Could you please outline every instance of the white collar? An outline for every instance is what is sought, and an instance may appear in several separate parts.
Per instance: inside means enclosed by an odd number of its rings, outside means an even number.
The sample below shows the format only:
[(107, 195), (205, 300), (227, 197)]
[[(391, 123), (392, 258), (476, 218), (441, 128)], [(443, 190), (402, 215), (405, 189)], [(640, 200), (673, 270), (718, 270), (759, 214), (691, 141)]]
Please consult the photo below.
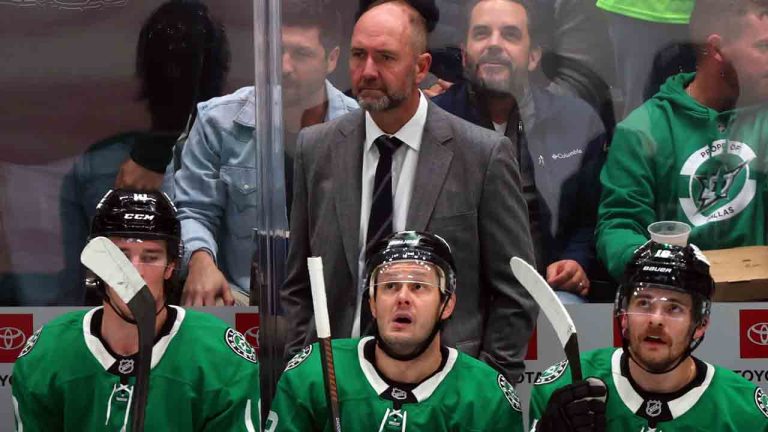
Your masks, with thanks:
[[(105, 370), (108, 370), (116, 361), (103, 344), (99, 338), (91, 334), (91, 324), (93, 316), (97, 310), (104, 308), (101, 306), (87, 312), (83, 320), (83, 330), (84, 340), (88, 349)], [(169, 333), (158, 340), (153, 346), (151, 368), (154, 368), (159, 362), (168, 348), (168, 346), (177, 333), (185, 317), (185, 309), (176, 306), (168, 305), (176, 310), (176, 318), (172, 327)]]
[[(415, 151), (419, 151), (422, 138), (427, 119), (428, 103), (426, 98), (423, 93), (419, 92), (419, 104), (415, 113), (406, 124), (401, 127), (398, 131), (391, 135), (403, 141), (406, 145)], [(365, 113), (365, 122), (366, 134), (364, 151), (369, 151), (373, 145), (374, 140), (382, 135), (389, 135), (382, 131), (373, 119), (367, 110)]]
[[(458, 357), (458, 352), (453, 348), (448, 347), (448, 358), (444, 367), (437, 373), (418, 385), (411, 391), (419, 403), (429, 398), (452, 369)], [(365, 357), (364, 350), (366, 343), (374, 338), (369, 336), (361, 339), (358, 343), (358, 357), (361, 368), (368, 382), (376, 393), (380, 395), (390, 387), (377, 372), (373, 364)]]
[[(643, 397), (636, 392), (627, 378), (621, 374), (621, 360), (623, 349), (618, 347), (613, 354), (611, 360), (611, 367), (613, 379), (618, 393), (621, 399), (628, 409), (634, 413), (641, 407), (644, 401)], [(679, 417), (692, 408), (698, 401), (708, 388), (715, 373), (715, 369), (711, 364), (704, 362), (707, 368), (705, 378), (701, 385), (695, 387), (676, 399), (667, 402), (668, 407), (673, 418)]]

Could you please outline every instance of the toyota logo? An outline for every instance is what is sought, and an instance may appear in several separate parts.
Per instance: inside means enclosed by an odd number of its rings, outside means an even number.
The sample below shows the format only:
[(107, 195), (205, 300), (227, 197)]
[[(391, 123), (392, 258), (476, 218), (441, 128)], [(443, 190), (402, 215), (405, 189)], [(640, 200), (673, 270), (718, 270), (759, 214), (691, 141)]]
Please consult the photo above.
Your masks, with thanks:
[(747, 337), (753, 344), (764, 346), (768, 346), (768, 322), (763, 322), (752, 325), (747, 331)]
[(9, 351), (18, 349), (24, 346), (26, 342), (26, 336), (20, 329), (12, 327), (4, 327), (0, 329), (0, 349)]
[(252, 345), (256, 348), (260, 347), (259, 346), (259, 334), (260, 328), (259, 326), (255, 326), (248, 329), (244, 332), (244, 335), (249, 342), (252, 342)]

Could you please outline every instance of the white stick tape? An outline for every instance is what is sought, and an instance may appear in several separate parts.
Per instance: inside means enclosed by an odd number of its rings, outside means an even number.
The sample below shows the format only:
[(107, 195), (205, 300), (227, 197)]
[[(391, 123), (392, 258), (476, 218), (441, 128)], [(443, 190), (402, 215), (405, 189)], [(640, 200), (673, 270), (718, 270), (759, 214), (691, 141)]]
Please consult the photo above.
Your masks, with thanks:
[(326, 295), (323, 272), (323, 265), (321, 257), (309, 257), (307, 260), (310, 282), (314, 310), (315, 320), (318, 338), (330, 338), (331, 335)]

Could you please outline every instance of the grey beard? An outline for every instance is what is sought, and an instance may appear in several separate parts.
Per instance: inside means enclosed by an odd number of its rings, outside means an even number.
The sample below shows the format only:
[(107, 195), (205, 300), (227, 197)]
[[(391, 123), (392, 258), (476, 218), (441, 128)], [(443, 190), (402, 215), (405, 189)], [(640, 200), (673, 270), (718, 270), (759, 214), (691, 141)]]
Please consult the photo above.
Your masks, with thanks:
[(391, 99), (387, 96), (383, 96), (374, 100), (366, 99), (359, 97), (357, 99), (359, 106), (365, 110), (371, 112), (380, 112), (389, 109), (392, 103)]
[(385, 95), (374, 100), (364, 99), (358, 96), (357, 101), (361, 108), (370, 112), (381, 112), (393, 109), (399, 107), (406, 100), (406, 96), (402, 95)]

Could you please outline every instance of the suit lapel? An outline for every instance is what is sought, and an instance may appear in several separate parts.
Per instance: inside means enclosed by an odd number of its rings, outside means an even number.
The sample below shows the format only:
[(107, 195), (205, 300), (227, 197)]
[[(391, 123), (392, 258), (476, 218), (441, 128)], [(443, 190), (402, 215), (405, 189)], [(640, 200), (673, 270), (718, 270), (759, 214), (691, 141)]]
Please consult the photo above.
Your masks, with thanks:
[(365, 134), (364, 117), (364, 111), (360, 110), (358, 116), (350, 116), (349, 120), (340, 124), (332, 150), (334, 169), (335, 204), (346, 258), (353, 280), (358, 278), (358, 259), (360, 250), (359, 243), (360, 225), (363, 143)]
[(445, 113), (431, 102), (429, 103), (426, 123), (421, 145), (411, 200), (406, 223), (407, 229), (421, 231), (425, 230), (432, 214), (438, 197), (448, 173), (453, 156), (453, 152), (444, 144), (453, 138), (450, 128), (450, 123)]

